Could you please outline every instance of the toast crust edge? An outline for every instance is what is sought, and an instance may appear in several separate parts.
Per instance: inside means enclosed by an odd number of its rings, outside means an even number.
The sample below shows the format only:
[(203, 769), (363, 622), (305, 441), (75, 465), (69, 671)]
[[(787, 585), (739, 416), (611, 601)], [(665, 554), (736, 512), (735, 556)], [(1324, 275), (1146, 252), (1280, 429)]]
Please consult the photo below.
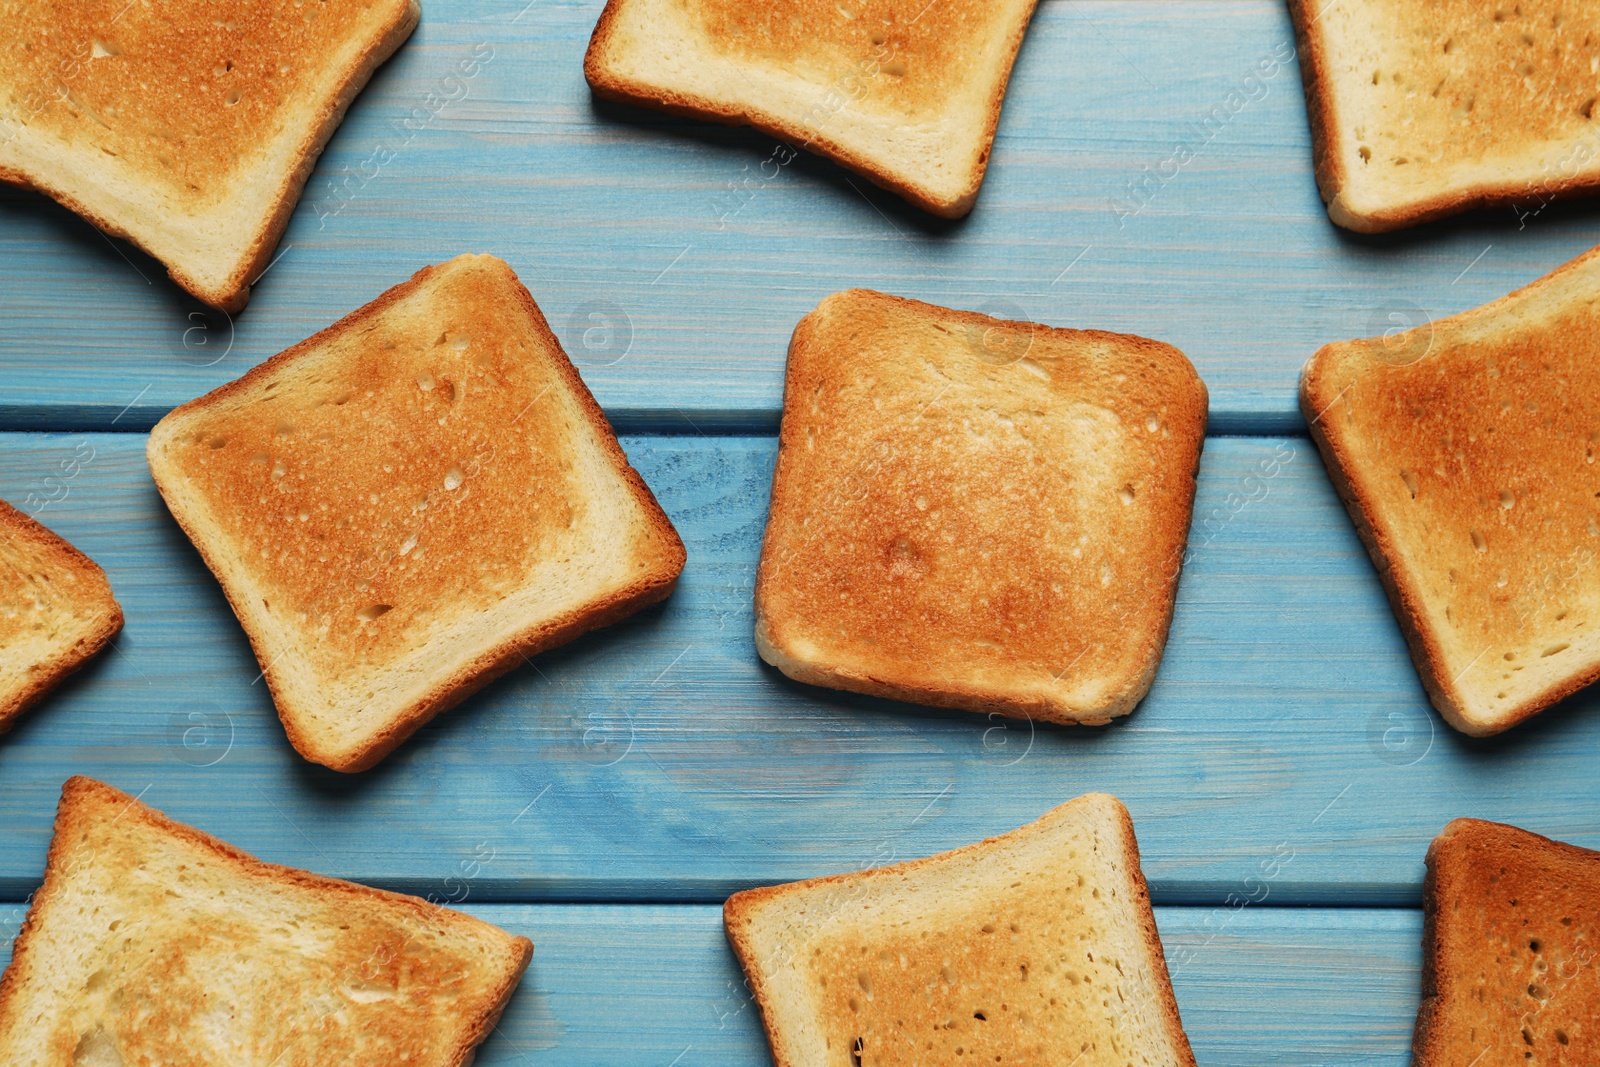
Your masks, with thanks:
[[(775, 507), (770, 503), (754, 591), (754, 641), (760, 658), (791, 679), (801, 683), (928, 706), (1073, 726), (1108, 724), (1111, 719), (1130, 714), (1147, 695), (1158, 672), (1175, 613), (1208, 418), (1209, 392), (1187, 355), (1172, 345), (1135, 335), (1095, 330), (1064, 330), (1072, 333), (1105, 338), (1163, 358), (1183, 380), (1173, 387), (1173, 426), (1190, 431), (1195, 441), (1193, 466), (1187, 471), (1188, 491), (1181, 508), (1165, 518), (1175, 528), (1171, 578), (1166, 587), (1158, 621), (1139, 671), (1130, 677), (1128, 684), (1101, 707), (1076, 713), (1044, 701), (962, 684), (933, 686), (881, 680), (861, 671), (807, 663), (785, 651), (783, 639), (775, 635), (766, 608), (765, 560)], [(953, 309), (873, 290), (851, 289), (829, 295), (797, 324), (790, 340), (785, 377), (785, 410), (793, 379), (796, 353), (811, 344), (817, 316), (824, 304), (838, 297), (864, 294), (920, 313), (927, 309), (953, 321), (982, 326), (1001, 321), (978, 312)], [(772, 479), (776, 491), (787, 455), (801, 452), (800, 429), (791, 419), (780, 422), (778, 455)], [(1029, 322), (1030, 329), (1062, 330)]]
[[(306, 759), (344, 773), (358, 773), (378, 764), (425, 724), (514, 668), (524, 659), (618, 621), (670, 596), (687, 559), (684, 543), (650, 489), (628, 460), (603, 412), (562, 349), (528, 290), (505, 261), (490, 257), (507, 276), (540, 341), (556, 359), (551, 360), (613, 465), (620, 472), (653, 532), (668, 550), (659, 568), (582, 611), (553, 619), (513, 634), (428, 690), (421, 699), (363, 747), (347, 753), (322, 752), (298, 726), (281, 673), (231, 591), (219, 582), (259, 662), (291, 746)], [(267, 359), (241, 377), (174, 409), (153, 428), (147, 443), (147, 463), (169, 511), (215, 577), (220, 571), (197, 523), (171, 507), (168, 489), (179, 475), (166, 469), (162, 447), (189, 415), (252, 387), (256, 382), (342, 334), (356, 330), (420, 288), (453, 260), (421, 268), (411, 277), (307, 339)]]
[(165, 266), (172, 281), (201, 302), (230, 314), (239, 313), (248, 303), (253, 283), (260, 278), (280, 242), (320, 155), (376, 69), (389, 59), (409, 37), (421, 19), (420, 0), (400, 0), (395, 22), (334, 79), (335, 93), (313, 120), (294, 153), (295, 165), (286, 172), (265, 213), (238, 254), (234, 268), (221, 282), (209, 284), (199, 280), (182, 264), (162, 260), (136, 236), (109, 215), (56, 186), (45, 176), (0, 165), (0, 182), (46, 195), (105, 233), (128, 241)]
[[(1345, 341), (1324, 345), (1304, 364), (1299, 389), (1300, 408), (1333, 485), (1375, 567), (1430, 701), (1450, 726), (1471, 737), (1487, 737), (1509, 730), (1600, 679), (1600, 660), (1487, 720), (1472, 716), (1465, 695), (1445, 665), (1444, 649), (1423, 621), (1423, 595), (1410, 571), (1393, 563), (1400, 558), (1395, 549), (1397, 541), (1385, 523), (1375, 497), (1365, 483), (1348, 441), (1336, 420), (1323, 418), (1360, 371), (1344, 372), (1350, 383), (1335, 389), (1344, 361), (1356, 352), (1359, 342)], [(1434, 346), (1423, 360), (1449, 347), (1454, 331), (1464, 322), (1497, 314), (1500, 310), (1600, 257), (1599, 245), (1545, 275), (1493, 301), (1434, 322)]]
[(584, 75), (594, 94), (606, 101), (644, 107), (678, 116), (732, 126), (745, 126), (828, 159), (891, 192), (931, 215), (952, 220), (964, 217), (973, 209), (987, 170), (1003, 104), (1014, 64), (1038, 1), (1029, 0), (1025, 17), (1007, 41), (1007, 56), (996, 93), (988, 106), (979, 160), (966, 185), (953, 197), (932, 193), (911, 177), (898, 175), (818, 131), (816, 136), (788, 118), (758, 109), (748, 109), (703, 96), (647, 86), (611, 72), (606, 56), (621, 9), (628, 0), (608, 0), (593, 32), (584, 57)]
[(1180, 1067), (1197, 1067), (1192, 1050), (1184, 1030), (1150, 901), (1131, 815), (1117, 797), (1102, 793), (1088, 793), (1061, 804), (1024, 826), (963, 846), (917, 859), (862, 871), (836, 874), (777, 885), (757, 887), (735, 893), (726, 900), (723, 910), (725, 934), (748, 980), (768, 1038), (775, 1067), (804, 1067), (774, 1027), (773, 997), (767, 985), (749, 929), (762, 906), (789, 893), (824, 886), (908, 875), (926, 867), (956, 858), (1029, 833), (1051, 817), (1063, 817), (1070, 808), (1107, 799), (1114, 805), (1126, 855), (1132, 858), (1126, 869), (1130, 905), (1138, 910), (1144, 942), (1151, 955), (1152, 977), (1169, 1040), (1180, 1055)]
[(1487, 846), (1496, 841), (1518, 840), (1538, 850), (1542, 855), (1594, 864), (1600, 857), (1596, 852), (1507, 824), (1471, 818), (1458, 818), (1451, 821), (1431, 842), (1425, 856), (1426, 870), (1423, 889), (1424, 930), (1422, 939), (1423, 961), (1420, 999), (1412, 1043), (1414, 1067), (1444, 1067), (1444, 1043), (1449, 1039), (1439, 1012), (1448, 997), (1456, 992), (1458, 978), (1453, 961), (1439, 939), (1438, 916), (1441, 897), (1449, 897), (1456, 891), (1458, 867), (1446, 861), (1446, 852), (1459, 838), (1471, 835)]
[(124, 615), (102, 568), (70, 542), (6, 502), (0, 499), (0, 526), (16, 531), (45, 547), (65, 566), (85, 572), (98, 579), (99, 619), (94, 631), (74, 646), (58, 653), (45, 661), (41, 675), (9, 701), (0, 698), (0, 737), (8, 732), (23, 713), (35, 706), (53, 689), (99, 654), (124, 627)]
[(64, 831), (81, 815), (80, 807), (96, 799), (133, 808), (161, 830), (243, 868), (245, 874), (269, 879), (304, 889), (403, 907), (416, 921), (444, 922), (459, 928), (464, 921), (494, 929), (511, 940), (512, 964), (502, 977), (497, 1002), (471, 1022), (470, 1039), (456, 1050), (452, 1067), (468, 1067), (478, 1046), (493, 1030), (531, 961), (534, 946), (528, 938), (510, 933), (462, 913), (417, 898), (264, 861), (197, 828), (175, 820), (110, 785), (78, 774), (64, 782), (46, 860), (44, 877), (15, 940), (12, 959), (0, 979), (0, 1025), (6, 1020), (14, 996), (32, 970), (32, 936), (72, 864)]
[(1541, 208), (1551, 202), (1576, 198), (1600, 191), (1600, 170), (1583, 171), (1558, 181), (1483, 182), (1381, 208), (1362, 210), (1353, 208), (1344, 192), (1350, 180), (1334, 142), (1339, 125), (1336, 105), (1329, 87), (1331, 65), (1319, 19), (1324, 0), (1287, 0), (1298, 46), (1313, 152), (1313, 167), (1318, 187), (1331, 221), (1340, 227), (1361, 234), (1379, 234), (1407, 228), (1471, 211), (1510, 206), (1529, 198), (1537, 200)]

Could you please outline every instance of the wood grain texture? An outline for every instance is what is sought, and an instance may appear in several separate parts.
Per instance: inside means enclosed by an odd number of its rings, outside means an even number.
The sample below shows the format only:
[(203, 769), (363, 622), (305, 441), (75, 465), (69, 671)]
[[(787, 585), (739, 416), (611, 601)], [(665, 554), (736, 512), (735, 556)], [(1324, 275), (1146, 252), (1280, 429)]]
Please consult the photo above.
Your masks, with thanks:
[[(475, 1067), (537, 1064), (541, 1067), (763, 1067), (770, 1064), (764, 1033), (722, 932), (720, 908), (705, 906), (468, 906), (464, 910), (535, 941), (533, 962), (495, 1031), (481, 1047)], [(1326, 1067), (1405, 1067), (1419, 987), (1421, 915), (1416, 911), (1247, 908), (1228, 919), (1206, 909), (1157, 908), (1156, 915), (1169, 961), (1180, 955), (1188, 961), (1174, 967), (1174, 988), (1186, 1029), (1201, 1067), (1280, 1067), (1288, 1063)], [(20, 906), (0, 905), (0, 966), (7, 962)], [(1264, 1011), (1262, 998), (1270, 989), (1271, 1011)]]
[(971, 218), (942, 224), (810, 155), (787, 158), (768, 137), (592, 101), (580, 64), (601, 0), (436, 1), (413, 37), (362, 94), (316, 169), (275, 262), (237, 322), (200, 314), (149, 260), (35, 194), (0, 193), (0, 426), (45, 429), (138, 428), (333, 321), (421, 267), (464, 251), (496, 252), (517, 267), (608, 413), (626, 430), (774, 429), (785, 348), (792, 326), (826, 294), (852, 285), (1048, 323), (1138, 333), (1179, 346), (1211, 386), (1214, 432), (1289, 432), (1301, 425), (1293, 397), (1299, 366), (1322, 342), (1377, 333), (1478, 305), (1542, 274), (1591, 246), (1595, 208), (1527, 206), (1376, 239), (1343, 234), (1329, 223), (1315, 189), (1301, 86), (1286, 12), (1276, 0), (1050, 0), (1040, 5), (1015, 67), (985, 185)]
[[(1266, 903), (1418, 902), (1426, 843), (1457, 815), (1503, 821), (1588, 847), (1600, 846), (1593, 814), (1600, 791), (1589, 760), (1600, 739), (1592, 692), (1492, 741), (1470, 741), (1442, 724), (1428, 706), (1377, 580), (1307, 440), (1211, 439), (1203, 456), (1195, 523), (1168, 650), (1148, 699), (1126, 719), (1106, 728), (1059, 728), (920, 708), (797, 685), (759, 663), (752, 644), (751, 589), (775, 449), (770, 438), (627, 438), (623, 444), (688, 544), (689, 561), (677, 591), (666, 604), (538, 658), (419, 732), (384, 765), (352, 779), (303, 763), (288, 746), (244, 638), (215, 583), (163, 508), (144, 466), (142, 435), (0, 435), (0, 496), (28, 508), (103, 565), (128, 619), (111, 649), (21, 721), (0, 746), (0, 893), (21, 897), (38, 878), (60, 783), (73, 772), (97, 776), (241, 847), (295, 865), (395, 888), (495, 901), (720, 900), (732, 890), (928, 854), (1020, 826), (1061, 801), (1094, 789), (1115, 793), (1131, 808), (1156, 903), (1221, 902), (1231, 893)], [(52, 482), (74, 455), (79, 473)]]

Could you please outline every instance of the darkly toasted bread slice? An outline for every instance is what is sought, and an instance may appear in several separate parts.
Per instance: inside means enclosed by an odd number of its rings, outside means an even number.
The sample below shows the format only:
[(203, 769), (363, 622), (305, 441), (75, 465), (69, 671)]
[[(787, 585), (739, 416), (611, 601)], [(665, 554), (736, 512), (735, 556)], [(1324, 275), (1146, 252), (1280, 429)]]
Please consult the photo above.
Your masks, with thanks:
[(755, 593), (757, 647), (765, 660), (799, 681), (934, 705), (1065, 722), (1103, 723), (1132, 709), (1151, 685), (1170, 623), (1206, 421), (1207, 391), (1186, 358), (1172, 346), (1130, 336), (1003, 321), (862, 290), (831, 295), (798, 324), (790, 346), (778, 461)]
[(725, 0), (608, 0), (584, 60), (589, 85), (601, 97), (730, 124), (745, 124), (830, 158), (935, 215), (954, 218), (970, 212), (984, 174), (1011, 68), (1033, 10), (1035, 0), (849, 0), (843, 3), (779, 0), (756, 4)]
[(1557, 0), (1485, 3), (1480, 0), (1337, 0), (1288, 0), (1297, 32), (1311, 126), (1317, 181), (1333, 222), (1359, 232), (1389, 231), (1477, 207), (1515, 202), (1521, 214), (1538, 210), (1550, 200), (1600, 188), (1600, 81), (1595, 64), (1595, 42), (1600, 39), (1600, 8)]
[(1142, 874), (1131, 820), (1119, 800), (1106, 794), (1089, 794), (1059, 806), (1028, 826), (976, 844), (909, 863), (737, 893), (725, 903), (726, 930), (762, 1014), (777, 1067), (876, 1067), (936, 1064), (1057, 1064), (1078, 1067), (1192, 1067), (1194, 1059), (1183, 1031)]
[(1301, 406), (1327, 467), (1383, 580), (1429, 696), (1451, 725), (1471, 735), (1487, 735), (1505, 730), (1600, 677), (1600, 320), (1600, 255), (1594, 251), (1492, 304), (1394, 336), (1327, 345), (1311, 358), (1301, 380)]
[(1414, 1067), (1482, 1067), (1517, 1064), (1538, 1067), (1600, 1063), (1600, 853), (1568, 845), (1504, 824), (1460, 818), (1449, 824), (1428, 849), (1424, 902), (1425, 915), (1423, 988), (1413, 1044)]
[(254, 647), (291, 741), (306, 758), (347, 772), (370, 767), (433, 716), (532, 655), (668, 596), (685, 561), (683, 544), (625, 454), (531, 298), (506, 263), (489, 256), (463, 256), (419, 273), (321, 333), (260, 365), (243, 378), (175, 410), (155, 427), (148, 445), (149, 466), (170, 509), (218, 578)]
[(0, 500), (0, 735), (10, 729), (17, 716), (105, 647), (122, 628), (123, 615), (102, 569), (62, 538), (8, 504)]
[(7, 5), (0, 45), (0, 180), (43, 191), (109, 233), (126, 237), (166, 265), (175, 281), (204, 302), (233, 312), (246, 305), (250, 284), (265, 270), (321, 150), (371, 73), (403, 43), (420, 18), (418, 0), (315, 0), (303, 3), (259, 4), (236, 0), (80, 0), (71, 3), (19, 0)]
[(532, 943), (469, 916), (410, 897), (269, 864), (160, 813), (106, 784), (77, 776), (65, 783), (43, 885), (37, 892), (0, 985), (0, 1062), (17, 1067), (214, 1067), (395, 1067), (464, 1067), (493, 1028), (532, 956)]

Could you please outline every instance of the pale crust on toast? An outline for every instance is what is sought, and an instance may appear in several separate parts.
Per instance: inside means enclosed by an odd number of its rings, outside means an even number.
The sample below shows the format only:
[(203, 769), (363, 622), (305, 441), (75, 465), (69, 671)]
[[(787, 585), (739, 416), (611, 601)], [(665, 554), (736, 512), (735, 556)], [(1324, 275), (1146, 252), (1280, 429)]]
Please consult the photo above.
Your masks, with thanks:
[(0, 735), (8, 731), (20, 715), (104, 648), (123, 627), (123, 614), (102, 569), (70, 543), (4, 501), (0, 501)]
[(117, 789), (86, 777), (65, 782), (45, 872), (0, 985), (0, 1059), (13, 1067), (73, 1067), (117, 1063), (204, 1067), (225, 1061), (238, 1067), (385, 1067), (402, 1061), (415, 1067), (466, 1067), (501, 1015), (532, 956), (532, 943), (480, 920), (418, 899), (265, 862), (183, 823), (175, 822)]
[(1499, 6), (1472, 0), (1451, 0), (1425, 5), (1403, 0), (1288, 0), (1298, 42), (1319, 189), (1334, 223), (1360, 233), (1387, 232), (1473, 209), (1511, 204), (1531, 214), (1553, 200), (1594, 193), (1600, 186), (1600, 76), (1593, 64), (1600, 35), (1600, 15), (1582, 6), (1535, 0)]
[(1448, 825), (1429, 847), (1425, 882), (1422, 993), (1413, 1041), (1414, 1067), (1459, 1067), (1512, 1064), (1545, 1067), (1600, 1063), (1600, 854), (1503, 824), (1459, 818)]
[(1132, 710), (1152, 683), (1173, 613), (1206, 421), (1207, 390), (1184, 355), (1171, 346), (1136, 337), (1004, 321), (862, 290), (830, 295), (798, 324), (791, 340), (773, 495), (755, 587), (755, 640), (761, 657), (798, 681), (932, 705), (1067, 723), (1101, 723)]
[(321, 151), (374, 70), (405, 41), (420, 19), (419, 0), (322, 0), (309, 4), (254, 5), (240, 0), (166, 0), (86, 0), (71, 9), (28, 0), (13, 5), (5, 41), (0, 41), (0, 180), (38, 190), (73, 210), (107, 233), (126, 238), (166, 265), (174, 281), (200, 300), (232, 313), (245, 307), (252, 283), (265, 271)]
[[(878, 1067), (953, 1062), (1072, 1063), (1080, 1067), (1119, 1067), (1135, 1061), (1150, 1067), (1193, 1067), (1195, 1061), (1180, 1019), (1140, 864), (1132, 821), (1119, 800), (1106, 794), (1088, 794), (1065, 803), (1020, 829), (947, 852), (897, 865), (738, 892), (724, 904), (725, 928), (762, 1015), (776, 1067)], [(1118, 1011), (1128, 1017), (1120, 1028), (1110, 1017)]]
[(982, 182), (1012, 65), (1034, 8), (1034, 0), (999, 0), (991, 6), (972, 0), (854, 0), (846, 5), (783, 0), (757, 6), (729, 0), (608, 0), (585, 55), (585, 77), (600, 98), (730, 125), (745, 125), (827, 157), (937, 216), (954, 219), (970, 213)]
[(1600, 289), (1599, 249), (1490, 304), (1395, 336), (1325, 345), (1306, 365), (1300, 386), (1301, 407), (1334, 484), (1376, 566), (1432, 703), (1453, 727), (1476, 737), (1502, 732), (1600, 678), (1600, 586), (1592, 578), (1600, 561), (1600, 502), (1595, 495), (1600, 447), (1600, 392), (1588, 386), (1600, 355), (1600, 313), (1593, 302)]
[(150, 468), (170, 510), (218, 577), (257, 654), (292, 745), (309, 759), (345, 772), (370, 768), (428, 720), (533, 655), (666, 598), (686, 560), (682, 541), (624, 452), (530, 296), (507, 265), (492, 256), (464, 256), (424, 270), (336, 324), (161, 420), (149, 440)]

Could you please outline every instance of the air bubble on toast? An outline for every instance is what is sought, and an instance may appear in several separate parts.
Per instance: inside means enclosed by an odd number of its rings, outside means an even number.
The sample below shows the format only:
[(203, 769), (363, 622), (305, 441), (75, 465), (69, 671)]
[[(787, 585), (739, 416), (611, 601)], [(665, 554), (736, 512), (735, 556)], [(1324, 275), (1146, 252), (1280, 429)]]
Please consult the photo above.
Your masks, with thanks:
[(444, 480), (444, 488), (448, 491), (453, 491), (459, 488), (464, 480), (464, 473), (459, 466), (452, 466), (446, 473)]
[(1124, 506), (1132, 505), (1135, 502), (1137, 493), (1134, 487), (1131, 483), (1125, 483), (1121, 488), (1118, 493), (1119, 498)]
[(436, 382), (433, 374), (425, 370), (416, 376), (416, 381), (418, 386), (422, 391), (427, 392), (434, 389)]
[(1407, 469), (1401, 469), (1398, 474), (1406, 487), (1412, 499), (1417, 497), (1419, 489), (1418, 480), (1414, 471)]
[(392, 605), (379, 603), (366, 606), (358, 610), (356, 614), (362, 621), (369, 622), (374, 621), (393, 609)]
[(1562, 641), (1549, 646), (1541, 653), (1541, 658), (1546, 658), (1560, 653), (1570, 647), (1570, 642)]
[(91, 49), (91, 59), (97, 59), (115, 57), (121, 55), (121, 50), (115, 44), (96, 37), (92, 42)]
[(1502, 489), (1498, 495), (1498, 500), (1502, 509), (1509, 510), (1513, 508), (1516, 502), (1514, 494), (1509, 489)]

